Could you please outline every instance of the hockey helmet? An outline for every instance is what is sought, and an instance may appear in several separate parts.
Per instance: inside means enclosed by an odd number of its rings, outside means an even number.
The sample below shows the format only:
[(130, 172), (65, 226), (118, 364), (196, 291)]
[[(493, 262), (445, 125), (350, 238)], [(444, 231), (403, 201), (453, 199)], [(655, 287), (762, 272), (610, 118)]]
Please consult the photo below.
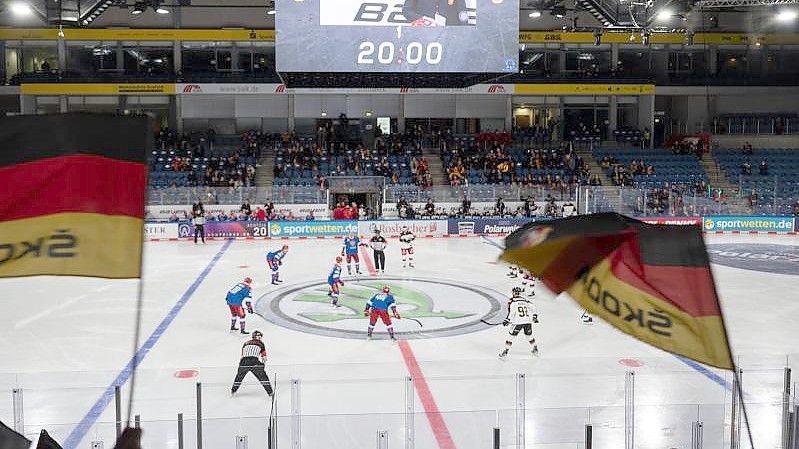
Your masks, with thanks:
[(248, 285), (252, 284), (252, 279), (249, 277), (245, 277), (243, 281), (244, 283)]
[(522, 288), (518, 287), (514, 287), (512, 290), (512, 292), (513, 296), (517, 296), (521, 295), (522, 291), (523, 291)]
[(252, 338), (257, 339), (255, 338), (259, 339), (263, 337), (262, 331), (256, 330), (252, 333)]
[(284, 251), (287, 251), (289, 249), (289, 245), (285, 244), (284, 244), (281, 249)]
[(382, 288), (383, 293), (387, 293), (386, 294), (390, 293), (390, 289), (388, 285), (384, 285), (383, 290)]
[(337, 264), (338, 263), (340, 263), (344, 260), (343, 259), (341, 256), (337, 256), (335, 260)]

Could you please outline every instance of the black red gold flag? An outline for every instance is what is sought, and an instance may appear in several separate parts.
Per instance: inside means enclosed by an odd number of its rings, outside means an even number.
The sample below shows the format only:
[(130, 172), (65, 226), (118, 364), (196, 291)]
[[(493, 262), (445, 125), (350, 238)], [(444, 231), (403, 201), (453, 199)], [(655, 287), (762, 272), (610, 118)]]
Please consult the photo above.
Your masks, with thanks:
[(137, 278), (141, 276), (141, 259), (146, 178), (146, 157), (153, 143), (147, 117), (80, 114), (0, 117), (0, 258), (0, 277), (43, 275), (69, 275), (111, 278)]
[(700, 228), (692, 226), (651, 225), (614, 213), (602, 213), (528, 224), (506, 238), (502, 260), (524, 267), (543, 280), (544, 284), (556, 293), (566, 292), (590, 313), (603, 319), (622, 331), (661, 349), (718, 368), (733, 369), (733, 362), (722, 314), (705, 246)]

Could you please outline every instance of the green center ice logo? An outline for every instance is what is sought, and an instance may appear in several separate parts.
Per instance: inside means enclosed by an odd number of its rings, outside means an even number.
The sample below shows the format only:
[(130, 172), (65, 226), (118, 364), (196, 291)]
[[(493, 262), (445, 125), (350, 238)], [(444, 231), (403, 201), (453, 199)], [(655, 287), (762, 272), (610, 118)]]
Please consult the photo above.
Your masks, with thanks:
[[(366, 303), (373, 295), (382, 291), (383, 286), (389, 286), (403, 317), (420, 318), (442, 317), (449, 319), (455, 319), (473, 315), (474, 314), (455, 311), (432, 311), (435, 303), (430, 295), (399, 282), (360, 281), (346, 284), (341, 290), (338, 302), (339, 308), (326, 312), (301, 312), (300, 316), (307, 318), (315, 322), (331, 322), (352, 319), (364, 319), (362, 312)], [(315, 289), (314, 293), (307, 292), (297, 296), (292, 301), (329, 304), (332, 299), (327, 295), (328, 289), (324, 286)]]
[[(326, 283), (315, 282), (289, 286), (269, 293), (258, 299), (256, 308), (260, 314), (270, 321), (281, 326), (309, 333), (347, 338), (364, 338), (368, 321), (363, 315), (366, 302), (374, 295), (381, 292), (384, 285), (388, 285), (396, 300), (398, 313), (404, 318), (414, 318), (422, 323), (423, 327), (412, 320), (405, 319), (393, 320), (394, 329), (405, 338), (428, 338), (437, 336), (456, 335), (487, 329), (479, 320), (495, 317), (501, 310), (504, 299), (498, 292), (485, 288), (456, 282), (419, 279), (387, 278), (376, 279), (365, 277), (359, 280), (346, 280), (340, 292), (338, 307), (333, 307)], [(379, 323), (374, 334), (379, 338), (385, 335), (385, 327)]]

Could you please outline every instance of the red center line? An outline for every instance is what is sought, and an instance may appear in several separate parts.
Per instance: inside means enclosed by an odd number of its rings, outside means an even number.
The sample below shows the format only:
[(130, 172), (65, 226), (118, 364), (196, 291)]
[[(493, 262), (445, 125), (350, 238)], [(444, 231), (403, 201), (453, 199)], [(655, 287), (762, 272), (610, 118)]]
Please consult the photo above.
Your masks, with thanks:
[[(427, 418), (440, 449), (457, 449), (442, 415), (433, 396), (423, 373), (408, 341), (404, 340), (399, 340), (398, 344), (407, 368), (413, 380), (416, 391), (422, 403)], [(377, 275), (374, 265), (366, 249), (361, 248), (361, 256), (371, 277)]]
[(369, 255), (368, 250), (364, 247), (360, 248), (361, 257), (371, 277), (372, 276), (376, 276), (377, 274), (374, 264)]

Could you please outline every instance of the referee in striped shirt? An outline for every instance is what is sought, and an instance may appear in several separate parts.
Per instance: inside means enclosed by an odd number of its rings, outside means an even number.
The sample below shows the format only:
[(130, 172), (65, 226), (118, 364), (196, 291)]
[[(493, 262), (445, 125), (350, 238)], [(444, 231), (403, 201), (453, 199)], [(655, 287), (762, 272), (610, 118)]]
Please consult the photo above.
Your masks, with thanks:
[(270, 397), (273, 397), (273, 390), (268, 377), (265, 371), (265, 362), (267, 354), (264, 343), (261, 341), (262, 335), (261, 331), (255, 330), (252, 334), (252, 339), (244, 343), (242, 350), (237, 374), (234, 381), (231, 391), (231, 395), (235, 394), (240, 387), (243, 380), (247, 373), (251, 372), (260, 382)]

